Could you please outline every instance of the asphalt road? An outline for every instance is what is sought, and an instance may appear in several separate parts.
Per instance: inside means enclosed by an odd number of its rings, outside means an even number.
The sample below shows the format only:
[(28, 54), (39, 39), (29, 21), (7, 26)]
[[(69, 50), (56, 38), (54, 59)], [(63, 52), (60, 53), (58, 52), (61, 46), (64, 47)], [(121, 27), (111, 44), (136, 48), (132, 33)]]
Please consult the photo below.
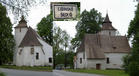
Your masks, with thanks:
[(2, 69), (1, 67), (0, 71), (4, 72), (6, 75), (7, 76), (53, 76), (53, 73), (51, 72), (45, 72), (31, 71), (20, 70), (6, 69)]
[(101, 75), (91, 74), (77, 73), (69, 72), (58, 70), (53, 70), (53, 72), (45, 72), (31, 71), (20, 70), (6, 69), (0, 68), (0, 71), (4, 72), (6, 75), (7, 76), (103, 76)]
[(79, 73), (69, 72), (58, 70), (53, 70), (53, 76), (101, 76), (103, 75), (90, 74)]

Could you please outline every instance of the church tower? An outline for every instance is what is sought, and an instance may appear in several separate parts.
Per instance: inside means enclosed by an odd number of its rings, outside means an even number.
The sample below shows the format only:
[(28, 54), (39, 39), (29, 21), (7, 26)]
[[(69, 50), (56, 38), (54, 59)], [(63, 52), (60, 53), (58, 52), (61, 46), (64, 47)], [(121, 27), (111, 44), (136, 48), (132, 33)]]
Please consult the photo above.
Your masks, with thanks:
[(110, 36), (115, 36), (116, 35), (116, 31), (117, 31), (112, 25), (112, 23), (109, 19), (109, 17), (107, 13), (104, 21), (102, 24), (102, 27), (100, 33), (98, 34)]
[(14, 63), (13, 61), (14, 65), (16, 61), (15, 62), (16, 58), (15, 60), (18, 48), (26, 33), (28, 29), (27, 24), (27, 23), (24, 18), (24, 16), (22, 16), (20, 22), (19, 20), (19, 24), (15, 27), (15, 38), (14, 36), (16, 45), (15, 48), (16, 50), (14, 52)]
[(15, 27), (15, 34), (16, 46), (18, 47), (26, 33), (28, 28), (27, 26), (27, 22), (25, 20), (23, 16), (22, 15), (20, 22), (19, 20), (19, 24)]

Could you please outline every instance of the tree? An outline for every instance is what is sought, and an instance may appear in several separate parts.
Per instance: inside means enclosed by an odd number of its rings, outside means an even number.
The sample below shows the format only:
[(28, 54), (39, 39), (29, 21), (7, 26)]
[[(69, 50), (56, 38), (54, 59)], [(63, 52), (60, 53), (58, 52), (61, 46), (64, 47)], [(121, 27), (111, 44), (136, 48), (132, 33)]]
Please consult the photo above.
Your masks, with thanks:
[(70, 51), (66, 52), (66, 54), (67, 60), (66, 58), (67, 62), (67, 65), (71, 67), (72, 68), (74, 68), (74, 63), (73, 62), (75, 54), (74, 52), (69, 50)]
[(128, 30), (128, 37), (132, 39), (132, 50), (128, 58), (124, 58), (128, 60), (127, 68), (128, 67), (127, 69), (130, 76), (138, 76), (139, 74), (139, 5), (138, 3), (137, 10), (135, 12), (135, 16), (133, 20), (131, 20)]
[(4, 64), (12, 61), (13, 56), (14, 44), (14, 39), (12, 33), (12, 25), (9, 18), (7, 16), (7, 12), (5, 7), (1, 5), (3, 4), (0, 3), (0, 64)]
[(102, 24), (103, 18), (101, 17), (101, 13), (96, 10), (94, 8), (92, 9), (88, 12), (89, 11), (84, 10), (81, 15), (81, 20), (77, 23), (76, 28), (77, 34), (76, 32), (75, 38), (73, 38), (71, 42), (74, 47), (72, 48), (75, 48), (79, 46), (81, 42), (81, 41), (83, 38), (85, 33), (94, 34), (100, 31), (100, 25)]
[(58, 27), (54, 27), (53, 32), (53, 55), (54, 61), (53, 59), (54, 63), (53, 62), (54, 65), (54, 69), (56, 65), (61, 64), (65, 64), (65, 68), (67, 65), (73, 66), (73, 52), (71, 52), (70, 45), (69, 46), (70, 42), (70, 37), (67, 33), (67, 32), (62, 30), (62, 29)]
[(53, 41), (53, 22), (52, 15), (48, 15), (47, 17), (42, 18), (42, 19), (38, 25), (37, 26), (38, 33), (45, 41), (51, 45), (52, 45)]
[(64, 62), (65, 60), (64, 64), (66, 65), (64, 65), (66, 69), (67, 65), (67, 51), (66, 53), (67, 49), (68, 45), (69, 47), (69, 43), (70, 39), (69, 41), (70, 37), (65, 30), (64, 32), (63, 30), (63, 45), (65, 49), (64, 48), (65, 52), (65, 58)]
[(64, 44), (63, 43), (62, 33), (62, 29), (58, 27), (54, 27), (53, 32), (53, 68), (55, 68), (55, 66), (59, 63), (57, 61), (63, 62), (61, 60), (57, 59), (57, 58), (59, 54), (62, 50), (60, 45)]
[(7, 11), (13, 14), (15, 19), (14, 18), (15, 22), (19, 19), (21, 18), (18, 18), (22, 16), (20, 15), (28, 16), (28, 13), (31, 7), (36, 6), (43, 4), (46, 4), (47, 0), (0, 0), (0, 4), (1, 2), (8, 10)]

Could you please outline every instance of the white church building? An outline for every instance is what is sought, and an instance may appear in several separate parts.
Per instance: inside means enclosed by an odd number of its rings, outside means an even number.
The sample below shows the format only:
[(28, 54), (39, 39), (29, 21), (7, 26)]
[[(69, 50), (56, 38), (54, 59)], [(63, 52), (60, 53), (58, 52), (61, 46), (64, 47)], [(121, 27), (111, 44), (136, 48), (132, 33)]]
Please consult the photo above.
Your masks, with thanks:
[(53, 53), (52, 46), (45, 42), (37, 33), (37, 32), (30, 27), (27, 26), (27, 22), (25, 20), (23, 16), (22, 18), (19, 22), (19, 23), (15, 28), (15, 39), (16, 45), (14, 53), (14, 61), (13, 63), (17, 66), (52, 66), (53, 64)]
[(130, 50), (130, 47), (126, 36), (122, 36), (116, 35), (116, 31), (118, 31), (112, 26), (112, 22), (109, 19), (108, 14), (107, 14), (105, 19), (102, 25), (101, 30), (99, 33), (95, 34), (85, 34), (85, 35), (81, 43), (81, 44), (77, 50), (76, 55), (74, 62), (74, 67), (77, 68), (95, 69), (122, 69), (122, 65), (123, 63), (122, 59), (125, 55), (129, 54)]

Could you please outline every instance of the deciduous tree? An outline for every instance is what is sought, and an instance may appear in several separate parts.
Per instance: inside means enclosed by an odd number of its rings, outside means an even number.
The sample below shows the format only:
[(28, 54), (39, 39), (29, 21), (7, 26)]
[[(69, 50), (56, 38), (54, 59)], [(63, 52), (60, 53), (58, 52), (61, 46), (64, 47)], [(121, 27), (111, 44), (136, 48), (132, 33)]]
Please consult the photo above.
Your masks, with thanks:
[(1, 3), (6, 7), (8, 12), (12, 13), (14, 15), (14, 19), (16, 23), (19, 18), (20, 20), (21, 15), (28, 16), (28, 13), (31, 7), (37, 6), (42, 4), (46, 4), (47, 2), (47, 0), (0, 0), (0, 4)]
[(92, 9), (89, 11), (84, 10), (81, 15), (81, 20), (77, 23), (76, 28), (77, 34), (76, 32), (75, 38), (73, 38), (71, 42), (74, 47), (72, 48), (75, 48), (79, 46), (81, 42), (81, 41), (83, 38), (85, 33), (94, 34), (98, 32), (99, 30), (100, 32), (100, 26), (102, 23), (103, 19), (100, 12), (99, 12), (93, 8), (94, 9)]
[(39, 34), (48, 44), (52, 45), (53, 41), (53, 22), (52, 15), (48, 15), (47, 17), (42, 18), (42, 20), (40, 22), (37, 26), (37, 30)]

